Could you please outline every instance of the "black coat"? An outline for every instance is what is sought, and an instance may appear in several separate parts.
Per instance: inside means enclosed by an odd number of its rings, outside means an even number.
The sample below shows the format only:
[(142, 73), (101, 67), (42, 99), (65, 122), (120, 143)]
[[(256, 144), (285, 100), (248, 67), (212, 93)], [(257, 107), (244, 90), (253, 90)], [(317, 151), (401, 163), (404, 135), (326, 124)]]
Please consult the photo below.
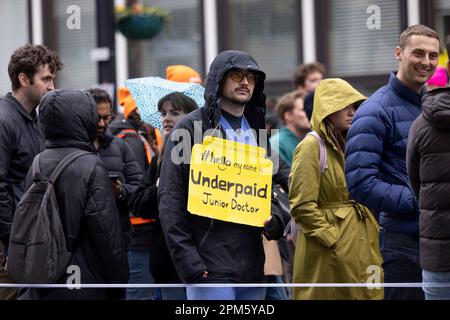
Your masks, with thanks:
[(123, 197), (121, 200), (117, 198), (116, 202), (121, 220), (122, 229), (126, 236), (127, 247), (129, 248), (131, 232), (130, 214), (129, 203), (130, 195), (136, 190), (142, 177), (143, 173), (136, 160), (132, 151), (127, 143), (121, 139), (113, 136), (107, 133), (102, 138), (99, 146), (98, 153), (106, 168), (109, 174), (118, 174), (124, 190)]
[[(190, 166), (185, 162), (181, 164), (175, 164), (171, 159), (171, 154), (174, 147), (180, 149), (179, 141), (172, 141), (170, 135), (166, 141), (158, 191), (159, 216), (169, 250), (178, 273), (184, 283), (199, 282), (204, 271), (208, 271), (208, 277), (206, 281), (216, 283), (226, 283), (261, 282), (263, 278), (263, 268), (265, 259), (262, 241), (262, 228), (211, 219), (190, 214), (187, 209), (189, 173)], [(206, 86), (205, 95), (206, 104), (203, 108), (193, 111), (178, 122), (172, 133), (177, 129), (186, 129), (190, 134), (192, 148), (194, 141), (194, 122), (200, 121), (202, 125), (202, 134), (209, 129), (215, 128), (220, 118), (220, 110), (217, 106), (217, 101), (222, 88), (223, 80), (228, 71), (235, 68), (253, 70), (261, 75), (260, 79), (256, 84), (252, 98), (246, 105), (244, 114), (251, 127), (256, 130), (265, 128), (265, 97), (263, 93), (265, 75), (259, 68), (256, 63), (248, 54), (237, 51), (227, 51), (220, 54), (214, 61), (211, 66)], [(184, 154), (181, 148), (180, 155), (186, 159), (190, 160), (190, 154)]]
[(0, 239), (9, 237), (14, 211), (24, 192), (24, 182), (27, 173), (35, 156), (44, 149), (44, 140), (35, 111), (29, 114), (19, 102), (9, 93), (2, 99), (0, 99)]
[[(102, 161), (95, 152), (91, 142), (95, 136), (98, 119), (96, 105), (92, 97), (86, 93), (66, 90), (55, 90), (45, 96), (40, 109), (40, 117), (46, 140), (46, 150), (41, 154), (40, 165), (42, 173), (49, 176), (62, 158), (71, 152), (79, 149), (92, 152), (92, 154), (78, 158), (65, 169), (55, 183), (55, 190), (67, 243), (74, 248), (74, 253), (70, 264), (79, 266), (82, 284), (109, 283), (127, 283), (129, 274), (127, 255), (124, 245), (123, 236), (108, 174)], [(111, 293), (117, 294), (116, 290), (99, 289), (91, 289), (72, 290), (64, 289), (30, 289), (24, 297), (36, 299), (99, 299), (112, 298)], [(60, 283), (66, 283), (68, 274), (61, 279)], [(27, 185), (31, 185), (31, 174), (27, 178)]]
[[(140, 167), (142, 173), (144, 173), (149, 167), (145, 146), (142, 140), (146, 138), (142, 134), (142, 127), (127, 119), (116, 119), (109, 125), (108, 129), (115, 137), (127, 130), (127, 134), (124, 134), (122, 138), (129, 146), (133, 152), (134, 156)], [(148, 251), (151, 245), (151, 238), (150, 233), (153, 228), (149, 223), (145, 223), (141, 224), (137, 224), (132, 226), (131, 241), (131, 250), (140, 251)], [(149, 143), (147, 142), (149, 149), (150, 155), (153, 156), (154, 152)], [(129, 208), (131, 215), (135, 215), (135, 212), (130, 205)]]
[(154, 219), (155, 222), (143, 225), (148, 229), (147, 237), (149, 241), (148, 246), (150, 253), (150, 271), (156, 283), (179, 283), (180, 279), (175, 268), (169, 253), (160, 222), (157, 199), (158, 181), (160, 177), (160, 167), (158, 164), (158, 154), (152, 158), (152, 161), (140, 183), (138, 190), (131, 196), (131, 210), (138, 216), (147, 219)]
[(450, 272), (450, 266), (450, 143), (450, 88), (444, 88), (431, 91), (422, 99), (423, 111), (410, 128), (407, 155), (407, 165), (408, 173), (414, 193), (419, 203), (420, 215), (419, 219), (420, 237), (420, 262), (423, 269), (436, 272)]

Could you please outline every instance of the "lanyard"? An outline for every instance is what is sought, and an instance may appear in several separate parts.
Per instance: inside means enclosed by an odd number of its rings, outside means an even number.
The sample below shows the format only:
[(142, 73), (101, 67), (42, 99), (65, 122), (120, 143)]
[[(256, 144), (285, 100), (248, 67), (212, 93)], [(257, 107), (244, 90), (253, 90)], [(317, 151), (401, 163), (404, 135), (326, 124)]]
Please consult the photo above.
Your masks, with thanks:
[(235, 131), (230, 125), (228, 121), (221, 115), (220, 119), (220, 123), (224, 129), (227, 139), (233, 141), (250, 145), (257, 146), (257, 143), (252, 131), (244, 115), (241, 121), (241, 128)]

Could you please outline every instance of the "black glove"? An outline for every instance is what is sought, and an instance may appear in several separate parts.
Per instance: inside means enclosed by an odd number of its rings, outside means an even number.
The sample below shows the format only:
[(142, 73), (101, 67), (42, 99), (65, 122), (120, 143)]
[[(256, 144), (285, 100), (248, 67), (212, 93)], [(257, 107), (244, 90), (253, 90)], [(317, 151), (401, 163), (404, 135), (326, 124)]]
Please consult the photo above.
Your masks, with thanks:
[(284, 226), (279, 217), (275, 215), (271, 215), (271, 219), (269, 221), (264, 227), (263, 233), (268, 240), (276, 240), (280, 239), (283, 235), (284, 230)]

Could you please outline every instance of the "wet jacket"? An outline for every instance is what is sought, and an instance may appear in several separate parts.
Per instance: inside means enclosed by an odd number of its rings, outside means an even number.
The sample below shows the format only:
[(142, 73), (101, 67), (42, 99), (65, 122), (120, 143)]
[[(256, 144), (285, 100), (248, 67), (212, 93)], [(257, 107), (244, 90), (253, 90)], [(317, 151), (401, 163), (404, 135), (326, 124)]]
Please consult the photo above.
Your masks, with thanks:
[[(261, 282), (263, 277), (264, 254), (262, 240), (262, 228), (216, 220), (191, 214), (187, 211), (189, 172), (190, 166), (185, 162), (181, 164), (173, 163), (170, 156), (174, 148), (179, 148), (180, 141), (172, 141), (171, 134), (166, 141), (158, 191), (159, 216), (161, 223), (174, 264), (183, 282), (199, 282), (204, 271), (208, 271), (208, 277), (206, 281), (216, 283), (224, 283)], [(220, 110), (217, 103), (221, 91), (224, 78), (228, 71), (236, 68), (252, 70), (261, 74), (260, 79), (256, 84), (251, 100), (246, 105), (244, 114), (251, 128), (258, 130), (265, 128), (265, 98), (263, 91), (265, 76), (256, 63), (248, 54), (238, 51), (225, 51), (218, 55), (212, 63), (206, 85), (205, 96), (206, 103), (204, 107), (192, 112), (179, 121), (172, 132), (172, 134), (178, 129), (185, 129), (190, 135), (191, 141), (183, 141), (190, 144), (189, 152), (194, 142), (194, 122), (201, 122), (201, 132), (196, 133), (201, 136), (206, 130), (216, 128), (220, 118)], [(190, 153), (185, 155), (181, 149), (180, 154), (189, 161)]]
[(0, 239), (9, 237), (14, 211), (24, 192), (24, 182), (27, 173), (35, 156), (44, 149), (44, 140), (35, 111), (29, 114), (21, 104), (13, 97), (9, 92), (4, 98), (0, 99), (0, 207)]
[[(43, 174), (49, 176), (60, 161), (71, 152), (78, 150), (89, 151), (93, 154), (80, 157), (73, 162), (62, 172), (55, 185), (56, 196), (61, 216), (61, 220), (67, 242), (74, 254), (69, 264), (80, 267), (81, 282), (86, 284), (105, 283), (128, 283), (128, 262), (118, 215), (110, 182), (104, 164), (95, 152), (92, 142), (95, 137), (98, 119), (96, 103), (89, 94), (77, 91), (61, 90), (55, 90), (45, 96), (40, 109), (40, 117), (46, 140), (46, 150), (41, 154), (40, 165)], [(39, 299), (104, 299), (111, 298), (114, 291), (100, 288), (75, 290), (61, 289), (33, 289), (28, 292), (28, 298)], [(66, 274), (59, 282), (65, 284), (70, 274)], [(27, 186), (31, 185), (31, 174), (27, 178)]]
[(450, 272), (450, 186), (450, 88), (443, 88), (434, 90), (425, 95), (422, 101), (423, 105), (423, 111), (413, 124), (410, 130), (409, 136), (407, 158), (407, 168), (413, 190), (419, 204), (420, 212), (419, 224), (420, 230), (420, 262), (423, 269), (435, 272)]
[(406, 169), (406, 150), (409, 130), (413, 122), (421, 112), (421, 94), (416, 93), (407, 87), (397, 78), (395, 74), (391, 73), (389, 83), (378, 90), (362, 104), (357, 111), (348, 135), (348, 141), (346, 147), (346, 165), (345, 169), (349, 192), (353, 198), (371, 209), (378, 215), (381, 227), (391, 231), (418, 235), (418, 208), (412, 191), (410, 187)]
[[(341, 79), (326, 79), (321, 82), (315, 92), (312, 127), (325, 141), (327, 156), (327, 169), (321, 174), (319, 144), (313, 136), (309, 135), (296, 147), (290, 178), (290, 190), (289, 197), (292, 216), (301, 227), (297, 238), (293, 274), (293, 283), (365, 283), (370, 275), (366, 269), (372, 265), (378, 266), (381, 271), (381, 256), (379, 248), (379, 227), (374, 217), (366, 207), (351, 200), (347, 188), (344, 171), (344, 154), (331, 138), (323, 121), (328, 116), (354, 103), (366, 99), (361, 94)], [(294, 299), (382, 299), (383, 289), (373, 290), (366, 288), (311, 288), (294, 288)]]

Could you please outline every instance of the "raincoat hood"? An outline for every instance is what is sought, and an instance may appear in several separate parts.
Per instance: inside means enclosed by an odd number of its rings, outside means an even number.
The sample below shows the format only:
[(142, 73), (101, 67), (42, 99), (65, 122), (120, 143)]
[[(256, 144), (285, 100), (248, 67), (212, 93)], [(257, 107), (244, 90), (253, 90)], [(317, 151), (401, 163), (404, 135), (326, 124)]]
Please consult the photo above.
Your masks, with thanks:
[(351, 104), (363, 102), (367, 98), (355, 89), (347, 82), (344, 80), (336, 78), (332, 78), (330, 79), (325, 79), (320, 82), (315, 92), (314, 99), (314, 105), (312, 117), (312, 129), (330, 141), (323, 121), (326, 117), (345, 108)]
[(450, 87), (446, 88), (439, 88), (431, 91), (424, 96), (422, 100), (423, 114), (424, 118), (432, 124), (436, 128), (443, 131), (450, 131)]
[[(209, 73), (207, 78), (204, 97), (205, 97), (205, 107), (207, 108), (211, 124), (215, 127), (220, 118), (220, 111), (217, 106), (217, 102), (220, 96), (225, 76), (232, 70), (239, 69), (253, 71), (259, 74), (259, 78), (257, 82), (252, 96), (250, 100), (246, 105), (244, 114), (249, 122), (256, 122), (255, 117), (260, 115), (261, 111), (265, 116), (265, 96), (263, 92), (264, 88), (264, 81), (266, 77), (265, 73), (261, 71), (255, 60), (248, 54), (244, 52), (235, 50), (227, 50), (218, 54), (211, 64)], [(254, 129), (264, 128), (264, 116), (262, 119), (262, 126), (258, 121), (258, 128)]]
[(73, 90), (62, 90), (58, 89), (47, 93), (43, 98), (40, 105), (39, 117), (44, 135), (47, 141), (47, 146), (57, 147), (62, 146), (85, 146), (89, 147), (95, 138), (98, 121), (98, 116), (96, 102), (90, 94), (85, 92)]

